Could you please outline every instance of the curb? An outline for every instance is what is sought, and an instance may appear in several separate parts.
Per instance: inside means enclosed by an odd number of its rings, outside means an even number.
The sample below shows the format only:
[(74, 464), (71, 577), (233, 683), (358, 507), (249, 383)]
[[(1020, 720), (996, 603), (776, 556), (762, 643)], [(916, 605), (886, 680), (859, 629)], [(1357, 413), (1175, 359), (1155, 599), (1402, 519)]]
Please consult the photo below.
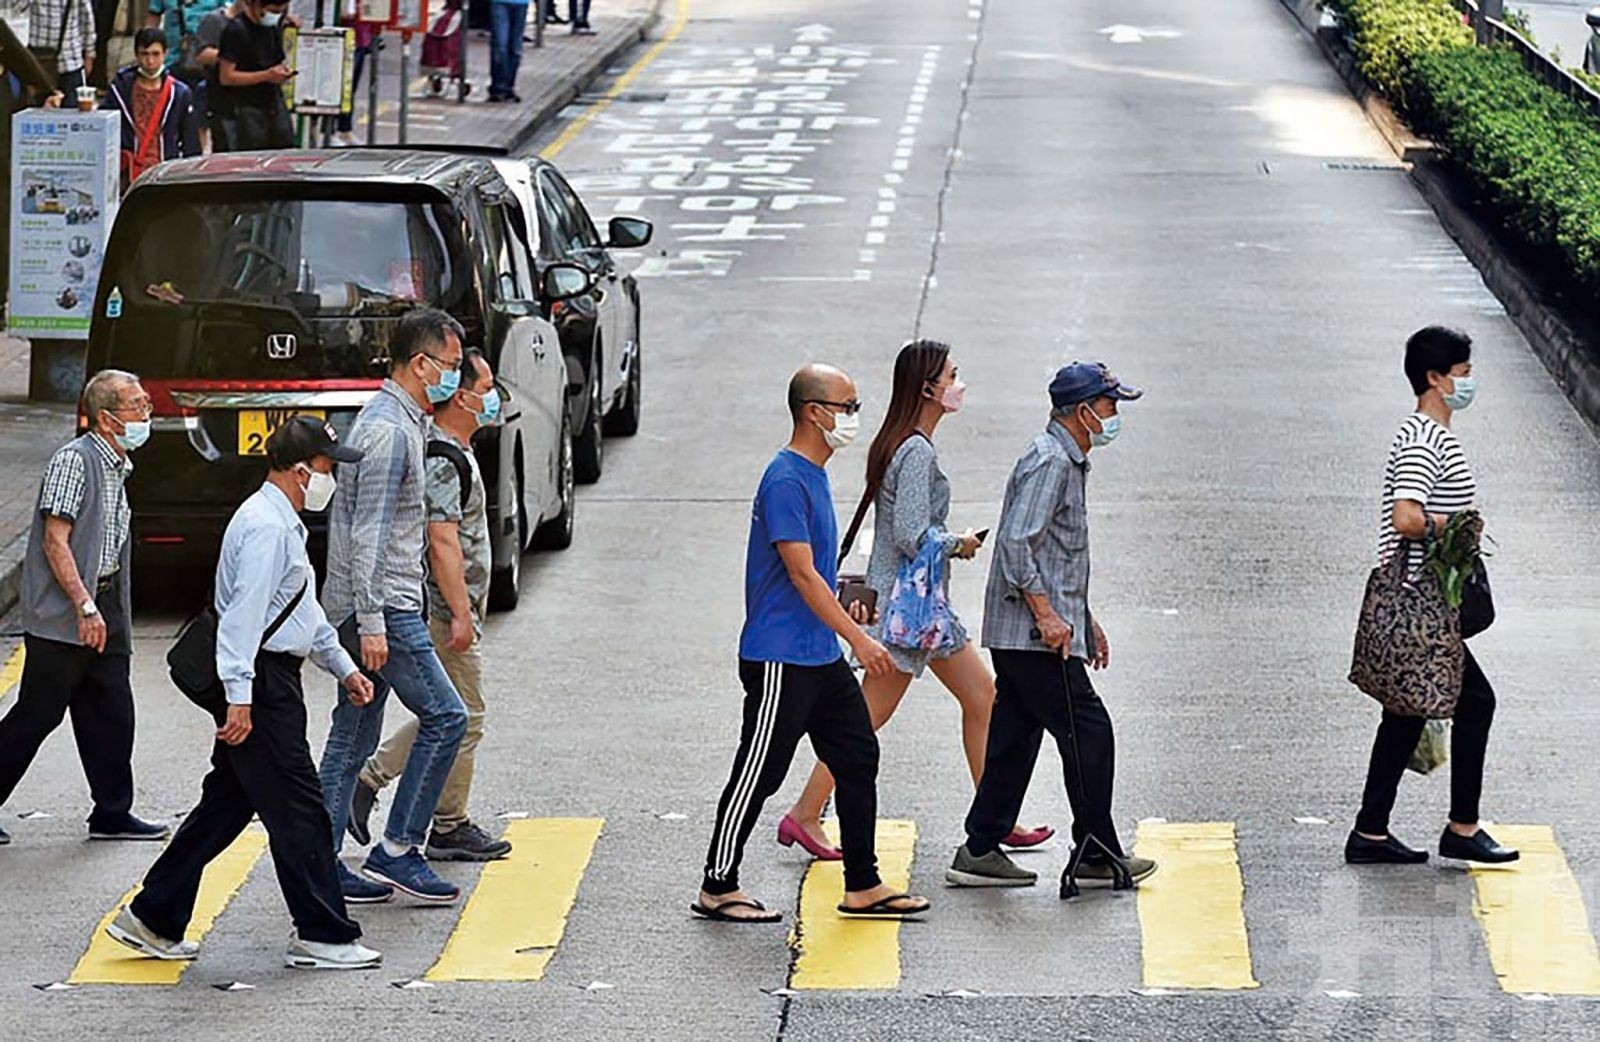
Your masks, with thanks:
[(648, 15), (643, 19), (637, 28), (600, 53), (597, 59), (565, 88), (545, 101), (526, 122), (506, 139), (502, 147), (510, 154), (519, 150), (561, 111), (577, 99), (588, 86), (603, 75), (623, 54), (648, 38), (661, 20), (661, 10), (664, 0), (655, 0)]
[(1316, 42), (1378, 131), (1406, 167), (1408, 175), (1445, 230), (1471, 262), (1567, 398), (1596, 435), (1600, 437), (1600, 364), (1586, 339), (1577, 333), (1557, 308), (1548, 303), (1536, 279), (1502, 249), (1494, 233), (1463, 204), (1441, 148), (1416, 136), (1396, 114), (1382, 93), (1360, 73), (1337, 31), (1323, 26), (1313, 0), (1279, 0)]

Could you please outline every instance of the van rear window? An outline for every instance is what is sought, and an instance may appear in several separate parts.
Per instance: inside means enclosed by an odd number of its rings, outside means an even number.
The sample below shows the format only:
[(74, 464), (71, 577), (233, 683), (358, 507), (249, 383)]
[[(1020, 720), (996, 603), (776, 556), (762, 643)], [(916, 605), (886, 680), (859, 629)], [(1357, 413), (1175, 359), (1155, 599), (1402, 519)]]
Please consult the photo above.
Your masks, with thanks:
[(116, 238), (127, 247), (110, 259), (111, 273), (126, 297), (140, 293), (149, 301), (179, 306), (204, 302), (256, 303), (290, 307), (304, 316), (378, 315), (418, 303), (448, 305), (455, 282), (469, 276), (455, 270), (445, 232), (448, 207), (418, 202), (315, 199), (232, 199), (157, 192), (138, 199), (118, 219), (138, 225), (133, 236)]

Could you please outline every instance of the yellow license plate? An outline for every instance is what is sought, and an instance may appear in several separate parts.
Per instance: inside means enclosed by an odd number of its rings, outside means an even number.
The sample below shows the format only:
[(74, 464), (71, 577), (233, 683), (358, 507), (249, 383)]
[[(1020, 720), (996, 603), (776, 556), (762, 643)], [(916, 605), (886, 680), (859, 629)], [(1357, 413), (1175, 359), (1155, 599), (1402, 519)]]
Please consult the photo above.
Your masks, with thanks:
[(284, 408), (283, 409), (241, 410), (238, 415), (238, 451), (240, 455), (253, 456), (265, 455), (267, 439), (277, 428), (296, 416), (311, 416), (321, 420), (326, 420), (325, 410)]

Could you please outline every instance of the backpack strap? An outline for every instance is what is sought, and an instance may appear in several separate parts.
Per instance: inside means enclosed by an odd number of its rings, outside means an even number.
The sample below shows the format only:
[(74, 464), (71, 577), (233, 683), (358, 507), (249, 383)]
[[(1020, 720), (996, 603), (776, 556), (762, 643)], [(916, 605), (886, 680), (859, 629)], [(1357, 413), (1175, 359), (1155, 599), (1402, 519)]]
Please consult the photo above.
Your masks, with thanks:
[(465, 452), (454, 444), (440, 439), (429, 439), (424, 453), (427, 458), (447, 458), (454, 466), (458, 474), (460, 485), (460, 510), (465, 514), (472, 487), (472, 468)]

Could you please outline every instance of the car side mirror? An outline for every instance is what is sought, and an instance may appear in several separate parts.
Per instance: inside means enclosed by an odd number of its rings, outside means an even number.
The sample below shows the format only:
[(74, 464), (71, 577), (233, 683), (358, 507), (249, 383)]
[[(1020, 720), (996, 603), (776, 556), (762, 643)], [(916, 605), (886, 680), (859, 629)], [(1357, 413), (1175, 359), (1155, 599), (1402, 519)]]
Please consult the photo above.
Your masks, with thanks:
[(618, 216), (611, 218), (608, 224), (608, 238), (607, 247), (625, 249), (642, 247), (649, 243), (653, 235), (653, 224), (648, 220), (636, 217)]
[(549, 302), (562, 301), (583, 295), (592, 288), (593, 275), (581, 265), (559, 261), (546, 266), (541, 277), (541, 288), (543, 297)]

